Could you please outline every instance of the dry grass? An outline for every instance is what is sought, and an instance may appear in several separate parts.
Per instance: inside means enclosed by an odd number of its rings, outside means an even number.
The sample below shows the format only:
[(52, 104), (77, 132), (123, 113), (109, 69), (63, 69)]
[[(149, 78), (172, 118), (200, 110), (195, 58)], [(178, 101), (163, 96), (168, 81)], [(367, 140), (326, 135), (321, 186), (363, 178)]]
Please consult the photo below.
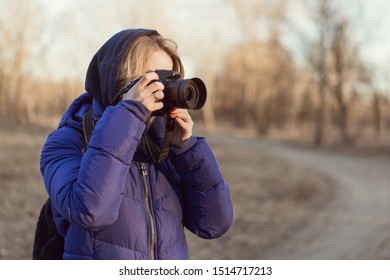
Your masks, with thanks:
[[(223, 141), (227, 135), (208, 135), (207, 139), (213, 148), (223, 173), (230, 186), (235, 210), (234, 224), (227, 234), (219, 239), (206, 241), (187, 233), (190, 245), (191, 254), (194, 259), (256, 259), (260, 253), (301, 227), (323, 206), (332, 194), (329, 180), (322, 176), (310, 173), (306, 170), (266, 156), (260, 152), (252, 150), (245, 146), (233, 145)], [(25, 125), (26, 126), (15, 125), (2, 121), (0, 125), (0, 163), (1, 167), (0, 172), (1, 185), (0, 190), (0, 259), (30, 259), (35, 228), (37, 217), (42, 204), (47, 199), (39, 169), (39, 161), (40, 151), (49, 131), (48, 129)]]
[(35, 225), (38, 214), (46, 196), (41, 175), (39, 171), (39, 163), (40, 149), (47, 134), (48, 130), (34, 127), (24, 126), (20, 126), (9, 123), (1, 123), (0, 128), (1, 139), (0, 142), (0, 178), (1, 182), (0, 191), (0, 222), (1, 226), (0, 235), (0, 259), (31, 259), (32, 242), (34, 235)]

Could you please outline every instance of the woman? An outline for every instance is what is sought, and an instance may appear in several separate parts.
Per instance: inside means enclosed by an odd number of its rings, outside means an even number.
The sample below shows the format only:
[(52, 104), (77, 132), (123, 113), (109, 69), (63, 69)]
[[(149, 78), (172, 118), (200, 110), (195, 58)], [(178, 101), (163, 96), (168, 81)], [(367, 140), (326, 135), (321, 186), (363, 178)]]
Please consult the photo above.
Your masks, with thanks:
[[(150, 149), (150, 143), (162, 149), (165, 133), (164, 118), (152, 113), (163, 108), (164, 85), (158, 81), (157, 69), (174, 70), (184, 74), (183, 67), (173, 42), (165, 39), (154, 30), (135, 29), (121, 31), (109, 39), (93, 57), (86, 74), (86, 92), (75, 100), (64, 115), (57, 129), (50, 134), (43, 148), (41, 158), (41, 170), (52, 205), (56, 226), (65, 239), (63, 259), (190, 259), (184, 232), (184, 227), (200, 237), (209, 239), (220, 237), (231, 227), (233, 213), (229, 189), (220, 172), (213, 154), (204, 138), (195, 137), (192, 133), (193, 123), (186, 109), (170, 109), (170, 115), (174, 120), (174, 129), (171, 136), (169, 158), (161, 162), (155, 160), (154, 149)], [(84, 114), (91, 108), (95, 126), (87, 148), (81, 136), (83, 131), (82, 122)], [(139, 80), (125, 94), (119, 94), (134, 78)]]

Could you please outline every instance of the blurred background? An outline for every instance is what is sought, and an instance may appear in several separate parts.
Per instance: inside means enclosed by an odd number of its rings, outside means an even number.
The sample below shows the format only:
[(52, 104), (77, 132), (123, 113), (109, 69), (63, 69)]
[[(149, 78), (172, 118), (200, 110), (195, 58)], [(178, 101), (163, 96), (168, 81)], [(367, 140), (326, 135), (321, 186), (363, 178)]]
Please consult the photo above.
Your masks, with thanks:
[(366, 138), (380, 140), (388, 134), (390, 125), (389, 114), (390, 40), (387, 32), (390, 26), (390, 4), (383, 0), (362, 1), (356, 0), (334, 1), (330, 0), (254, 1), (191, 0), (166, 2), (162, 1), (89, 1), (1, 0), (0, 33), (0, 111), (2, 115), (24, 121), (43, 123), (56, 123), (69, 102), (83, 91), (85, 72), (91, 58), (101, 45), (116, 32), (125, 28), (142, 27), (156, 29), (165, 36), (173, 39), (177, 42), (187, 70), (187, 77), (198, 75), (206, 81), (210, 94), (208, 105), (203, 113), (209, 129), (214, 129), (217, 121), (225, 122), (238, 127), (254, 128), (259, 135), (266, 135), (275, 131), (283, 131), (293, 137), (307, 137), (319, 144), (328, 141), (350, 144)]
[(390, 223), (383, 213), (389, 213), (389, 205), (390, 105), (390, 4), (385, 0), (174, 0), (170, 1), (100, 0), (0, 0), (0, 154), (0, 259), (29, 259), (37, 214), (46, 197), (39, 171), (40, 150), (50, 129), (54, 128), (71, 101), (83, 92), (85, 72), (93, 55), (108, 38), (122, 29), (144, 27), (158, 30), (162, 35), (176, 41), (186, 69), (186, 77), (200, 76), (208, 87), (208, 101), (202, 111), (194, 113), (198, 126), (198, 132), (206, 135), (215, 152), (222, 171), (230, 184), (235, 205), (235, 224), (226, 236), (217, 241), (200, 241), (189, 234), (193, 257), (206, 259), (289, 258), (371, 259), (390, 258)]

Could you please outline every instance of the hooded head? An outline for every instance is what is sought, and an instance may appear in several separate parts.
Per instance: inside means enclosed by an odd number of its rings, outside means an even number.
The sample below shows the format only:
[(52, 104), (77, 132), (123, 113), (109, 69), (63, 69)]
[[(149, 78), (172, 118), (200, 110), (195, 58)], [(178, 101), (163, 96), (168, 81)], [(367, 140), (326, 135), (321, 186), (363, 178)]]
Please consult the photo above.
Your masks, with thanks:
[[(110, 38), (98, 51), (94, 56), (88, 68), (86, 76), (86, 90), (92, 95), (95, 100), (101, 104), (104, 108), (115, 103), (118, 92), (135, 76), (141, 76), (146, 69), (141, 69), (147, 58), (145, 54), (149, 53), (154, 46), (163, 49), (172, 58), (174, 71), (182, 72), (182, 78), (184, 75), (184, 70), (180, 59), (176, 51), (176, 45), (171, 41), (164, 38), (155, 30), (139, 29), (128, 29), (119, 32)], [(143, 45), (135, 47), (141, 40), (141, 38), (153, 38)], [(140, 48), (146, 48), (144, 51), (140, 51)], [(131, 72), (132, 77), (128, 76)]]

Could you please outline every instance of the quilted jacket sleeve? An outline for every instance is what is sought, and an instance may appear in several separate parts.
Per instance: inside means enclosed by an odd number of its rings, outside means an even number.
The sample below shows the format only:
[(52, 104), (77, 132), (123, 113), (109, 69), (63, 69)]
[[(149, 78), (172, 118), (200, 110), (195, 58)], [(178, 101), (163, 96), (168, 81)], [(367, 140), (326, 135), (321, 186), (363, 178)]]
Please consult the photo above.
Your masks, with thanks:
[(67, 127), (59, 128), (50, 134), (44, 146), (41, 157), (41, 169), (47, 190), (57, 211), (67, 220), (74, 224), (96, 230), (114, 222), (118, 215), (126, 175), (137, 145), (145, 128), (145, 120), (150, 114), (141, 104), (134, 101), (123, 101), (114, 107), (108, 107), (94, 129), (88, 148), (84, 155), (82, 151), (84, 146), (81, 138), (74, 129)]
[(233, 209), (230, 194), (230, 190), (220, 171), (215, 158), (209, 146), (204, 138), (197, 138), (194, 145), (185, 152), (176, 156), (172, 159), (172, 163), (179, 175), (184, 196), (184, 207), (185, 211), (184, 216), (184, 223), (188, 229), (200, 237), (210, 239), (219, 237), (225, 233), (231, 225), (233, 220)]

